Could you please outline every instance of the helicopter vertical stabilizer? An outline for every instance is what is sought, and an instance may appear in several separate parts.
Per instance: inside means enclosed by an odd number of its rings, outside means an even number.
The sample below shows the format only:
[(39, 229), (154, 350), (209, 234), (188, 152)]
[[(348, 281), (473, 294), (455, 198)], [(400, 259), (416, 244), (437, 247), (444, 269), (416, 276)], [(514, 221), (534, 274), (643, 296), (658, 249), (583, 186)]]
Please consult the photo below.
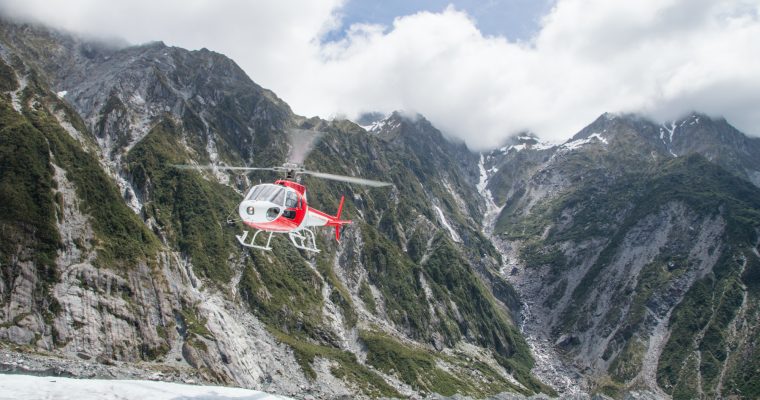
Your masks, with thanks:
[(330, 226), (334, 226), (335, 230), (335, 235), (336, 241), (340, 241), (340, 228), (342, 225), (352, 223), (352, 221), (348, 220), (341, 220), (340, 218), (345, 200), (345, 196), (341, 196), (341, 198), (337, 212), (335, 216), (331, 218), (326, 225)]

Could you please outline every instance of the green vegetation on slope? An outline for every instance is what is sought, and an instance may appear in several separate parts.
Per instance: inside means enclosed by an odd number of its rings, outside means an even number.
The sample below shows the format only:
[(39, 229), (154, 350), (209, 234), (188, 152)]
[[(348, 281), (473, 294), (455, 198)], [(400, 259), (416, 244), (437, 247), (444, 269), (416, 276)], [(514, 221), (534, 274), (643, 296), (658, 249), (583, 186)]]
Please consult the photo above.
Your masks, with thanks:
[[(514, 391), (528, 394), (525, 390), (511, 384), (489, 366), (477, 360), (465, 360), (450, 356), (443, 356), (444, 362), (451, 364), (456, 369), (449, 371), (439, 368), (437, 358), (428, 351), (405, 345), (386, 335), (378, 332), (361, 330), (360, 338), (367, 351), (367, 364), (387, 374), (394, 375), (400, 380), (418, 390), (438, 393), (445, 396), (451, 396), (455, 394), (462, 394), (482, 397), (508, 391)], [(480, 379), (474, 380), (468, 373), (478, 374)]]
[(158, 233), (177, 245), (181, 251), (189, 256), (197, 273), (220, 283), (225, 283), (233, 276), (227, 261), (235, 242), (233, 229), (224, 225), (225, 216), (234, 209), (240, 197), (231, 188), (203, 179), (198, 172), (178, 169), (172, 165), (185, 163), (189, 158), (181, 143), (181, 129), (168, 119), (164, 119), (155, 125), (144, 139), (133, 147), (126, 157), (126, 164), (135, 185), (143, 194), (145, 217), (155, 219)]
[[(124, 203), (115, 184), (104, 172), (96, 158), (83, 150), (79, 144), (60, 126), (50, 110), (62, 107), (56, 99), (48, 96), (40, 89), (35, 74), (30, 74), (28, 86), (22, 94), (23, 118), (14, 113), (9, 104), (4, 103), (4, 114), (12, 128), (7, 137), (9, 142), (36, 140), (39, 145), (44, 142), (46, 154), (26, 154), (18, 148), (11, 159), (21, 160), (28, 156), (34, 157), (35, 161), (29, 161), (29, 165), (53, 162), (65, 170), (67, 178), (76, 185), (77, 195), (82, 201), (83, 212), (92, 216), (91, 222), (98, 240), (95, 244), (98, 254), (97, 263), (102, 266), (123, 268), (138, 260), (145, 260), (154, 254), (157, 244), (154, 238), (138, 218)], [(24, 191), (40, 193), (51, 189), (50, 175), (20, 187)], [(25, 106), (33, 96), (38, 100), (34, 108)], [(50, 248), (50, 241), (43, 238), (37, 242)], [(42, 198), (34, 206), (44, 207), (47, 202)], [(47, 155), (52, 154), (52, 160)]]
[[(6, 98), (0, 98), (0, 262), (4, 287), (13, 288), (13, 280), (18, 272), (14, 265), (20, 262), (34, 262), (42, 282), (52, 283), (57, 280), (54, 264), (60, 239), (56, 226), (56, 207), (53, 196), (54, 185), (52, 168), (50, 164), (50, 150), (44, 134), (40, 132), (15, 112)], [(38, 288), (40, 298), (46, 296), (47, 287), (43, 286)]]
[(354, 354), (332, 347), (312, 343), (307, 339), (275, 332), (275, 336), (293, 349), (296, 359), (303, 369), (306, 376), (312, 379), (316, 379), (316, 374), (312, 367), (314, 361), (318, 357), (330, 360), (335, 364), (331, 367), (331, 373), (335, 376), (345, 380), (351, 384), (358, 386), (363, 393), (374, 398), (381, 397), (402, 397), (399, 393), (382, 379), (379, 375), (357, 361)]
[(67, 178), (75, 184), (78, 197), (82, 199), (84, 212), (92, 216), (91, 222), (99, 240), (96, 248), (98, 252), (98, 265), (106, 267), (126, 267), (138, 260), (151, 258), (157, 249), (157, 242), (136, 214), (127, 207), (120, 195), (117, 187), (102, 169), (96, 158), (91, 154), (84, 152), (79, 144), (64, 131), (53, 117), (46, 112), (29, 110), (26, 114), (35, 127), (46, 134), (55, 162), (65, 170)]

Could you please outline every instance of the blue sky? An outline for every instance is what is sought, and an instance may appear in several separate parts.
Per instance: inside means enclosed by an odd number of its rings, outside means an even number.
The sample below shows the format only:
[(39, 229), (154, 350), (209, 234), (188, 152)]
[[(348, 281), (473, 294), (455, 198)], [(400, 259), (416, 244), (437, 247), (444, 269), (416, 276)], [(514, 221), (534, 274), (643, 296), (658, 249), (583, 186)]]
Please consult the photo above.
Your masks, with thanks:
[(457, 9), (464, 11), (474, 19), (479, 30), (485, 35), (494, 35), (503, 36), (510, 40), (527, 40), (538, 31), (540, 18), (550, 10), (554, 0), (405, 0), (387, 0), (383, 1), (367, 0), (349, 0), (339, 11), (343, 17), (343, 27), (327, 36), (328, 40), (345, 32), (345, 28), (355, 23), (370, 23), (390, 26), (396, 17), (413, 14), (421, 11), (440, 12), (451, 4)]

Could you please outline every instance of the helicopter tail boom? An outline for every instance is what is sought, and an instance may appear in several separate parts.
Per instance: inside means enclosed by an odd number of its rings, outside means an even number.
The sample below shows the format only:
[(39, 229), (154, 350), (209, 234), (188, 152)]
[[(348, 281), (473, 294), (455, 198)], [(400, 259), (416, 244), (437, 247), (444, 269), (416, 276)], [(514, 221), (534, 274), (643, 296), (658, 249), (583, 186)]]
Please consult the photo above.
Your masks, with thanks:
[(309, 208), (307, 216), (304, 221), (306, 226), (329, 226), (335, 228), (335, 232), (336, 240), (340, 241), (340, 227), (343, 225), (352, 223), (352, 220), (342, 220), (341, 217), (343, 207), (346, 196), (342, 196), (336, 215), (330, 215), (319, 210)]

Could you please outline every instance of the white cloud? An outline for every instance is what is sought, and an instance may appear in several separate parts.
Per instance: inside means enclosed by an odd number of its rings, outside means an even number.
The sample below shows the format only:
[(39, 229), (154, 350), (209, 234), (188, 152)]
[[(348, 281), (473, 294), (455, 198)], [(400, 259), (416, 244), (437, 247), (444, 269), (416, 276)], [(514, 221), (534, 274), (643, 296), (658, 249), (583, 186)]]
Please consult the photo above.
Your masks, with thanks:
[(530, 129), (548, 140), (564, 140), (603, 112), (643, 112), (662, 121), (693, 110), (722, 115), (746, 133), (760, 135), (760, 4), (760, 0), (644, 0), (625, 2), (602, 0), (559, 0), (542, 22), (539, 32), (530, 42), (510, 42), (501, 37), (483, 36), (466, 14), (451, 7), (439, 13), (425, 12), (397, 18), (392, 26), (354, 25), (341, 42), (321, 43), (319, 37), (337, 25), (342, 0), (296, 0), (272, 2), (216, 1), (135, 1), (119, 3), (84, 0), (51, 3), (40, 0), (1, 0), (2, 10), (29, 16), (75, 31), (122, 36), (134, 43), (157, 39), (191, 49), (205, 47), (227, 54), (241, 65), (255, 81), (276, 91), (298, 114), (328, 116), (338, 114), (353, 115), (362, 111), (403, 109), (421, 113), (450, 135), (463, 138), (473, 149), (497, 146), (507, 135)]

